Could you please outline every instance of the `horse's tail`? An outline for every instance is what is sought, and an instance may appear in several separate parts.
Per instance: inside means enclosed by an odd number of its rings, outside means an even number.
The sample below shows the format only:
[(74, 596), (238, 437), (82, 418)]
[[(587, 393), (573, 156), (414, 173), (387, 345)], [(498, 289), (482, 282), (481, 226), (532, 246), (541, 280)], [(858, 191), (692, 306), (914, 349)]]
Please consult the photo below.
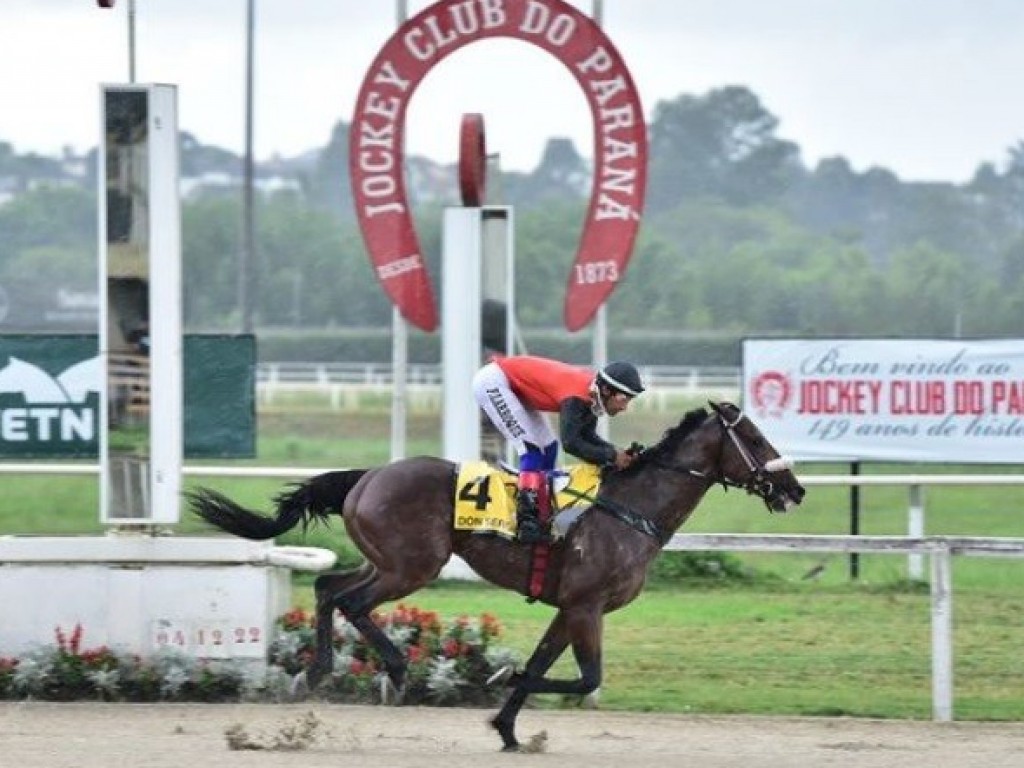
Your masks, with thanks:
[(290, 490), (282, 492), (275, 497), (276, 517), (267, 517), (242, 507), (222, 494), (207, 488), (200, 488), (187, 494), (192, 512), (217, 528), (240, 537), (255, 540), (267, 540), (288, 531), (301, 522), (304, 530), (312, 523), (327, 523), (330, 514), (340, 514), (345, 498), (358, 481), (368, 470), (360, 469), (328, 472), (293, 485)]

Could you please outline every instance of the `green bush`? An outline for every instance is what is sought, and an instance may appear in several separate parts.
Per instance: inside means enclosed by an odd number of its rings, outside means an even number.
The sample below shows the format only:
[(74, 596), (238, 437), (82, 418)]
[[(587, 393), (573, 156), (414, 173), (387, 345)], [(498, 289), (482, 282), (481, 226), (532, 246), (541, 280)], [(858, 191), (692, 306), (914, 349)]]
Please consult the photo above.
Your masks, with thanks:
[(728, 582), (749, 583), (759, 578), (755, 571), (747, 567), (736, 557), (724, 552), (665, 551), (654, 561), (650, 573), (650, 581), (656, 585), (670, 585), (681, 581), (698, 579)]

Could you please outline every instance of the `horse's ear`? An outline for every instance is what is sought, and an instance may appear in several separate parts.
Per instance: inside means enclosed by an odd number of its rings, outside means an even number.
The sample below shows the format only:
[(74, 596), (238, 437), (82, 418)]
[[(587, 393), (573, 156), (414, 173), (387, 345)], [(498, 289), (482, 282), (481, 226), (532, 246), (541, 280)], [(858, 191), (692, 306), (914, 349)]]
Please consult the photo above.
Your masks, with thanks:
[(709, 400), (708, 403), (712, 410), (720, 416), (724, 415), (720, 404), (716, 402)]

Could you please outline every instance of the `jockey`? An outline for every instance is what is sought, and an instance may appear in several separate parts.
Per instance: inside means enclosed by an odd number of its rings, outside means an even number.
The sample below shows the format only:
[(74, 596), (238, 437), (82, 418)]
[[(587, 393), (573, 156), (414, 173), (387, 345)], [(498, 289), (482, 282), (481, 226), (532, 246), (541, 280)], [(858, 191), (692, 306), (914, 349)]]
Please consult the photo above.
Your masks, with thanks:
[(544, 491), (545, 472), (555, 468), (559, 445), (545, 413), (559, 413), (561, 445), (567, 453), (589, 463), (624, 469), (632, 463), (633, 455), (601, 438), (596, 431), (598, 417), (613, 416), (626, 410), (631, 400), (645, 390), (635, 366), (627, 362), (612, 362), (596, 373), (557, 361), (535, 356), (497, 356), (474, 375), (473, 388), (477, 402), (501, 434), (514, 445), (519, 456), (517, 516), (518, 539), (524, 543), (550, 542), (550, 536), (539, 521), (539, 496)]

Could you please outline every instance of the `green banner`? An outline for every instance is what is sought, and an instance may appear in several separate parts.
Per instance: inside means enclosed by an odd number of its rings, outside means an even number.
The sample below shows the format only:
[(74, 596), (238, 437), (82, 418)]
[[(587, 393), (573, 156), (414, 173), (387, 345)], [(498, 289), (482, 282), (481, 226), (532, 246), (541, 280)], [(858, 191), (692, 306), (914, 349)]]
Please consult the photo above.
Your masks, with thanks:
[[(99, 396), (105, 369), (98, 353), (98, 341), (95, 335), (0, 335), (0, 459), (51, 458), (97, 458), (99, 447)], [(250, 335), (186, 335), (183, 342), (184, 392), (184, 451), (186, 458), (247, 457), (255, 456), (255, 338)]]
[(254, 335), (185, 335), (183, 348), (184, 386), (184, 449), (186, 458), (229, 458), (254, 457), (256, 453), (256, 344)]

